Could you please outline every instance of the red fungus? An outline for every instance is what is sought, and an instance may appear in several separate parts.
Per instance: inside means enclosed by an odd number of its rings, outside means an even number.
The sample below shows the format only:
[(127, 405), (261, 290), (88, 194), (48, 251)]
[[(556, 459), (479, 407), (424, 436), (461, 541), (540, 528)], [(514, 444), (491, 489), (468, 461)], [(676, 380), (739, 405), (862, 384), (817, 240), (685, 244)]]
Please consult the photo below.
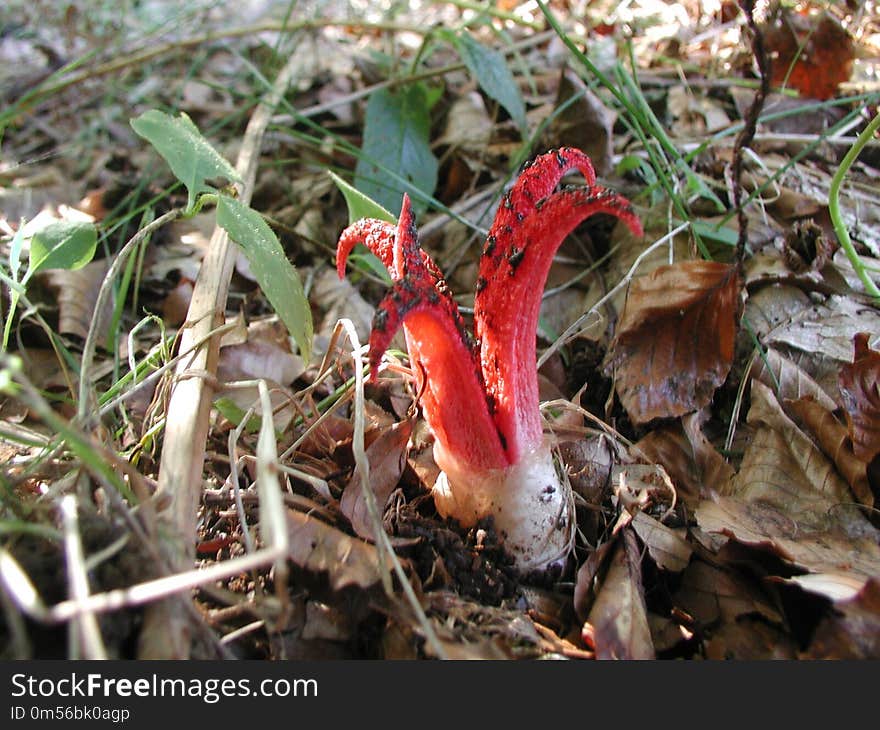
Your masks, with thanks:
[[(641, 235), (641, 226), (628, 201), (608, 189), (595, 185), (595, 173), (588, 157), (578, 149), (564, 148), (541, 155), (526, 167), (500, 205), (481, 258), (475, 302), (474, 323), (476, 344), (469, 336), (440, 270), (419, 246), (410, 201), (405, 195), (398, 225), (372, 219), (357, 220), (340, 235), (337, 252), (337, 270), (343, 277), (348, 254), (357, 243), (364, 243), (387, 267), (395, 284), (377, 308), (370, 340), (372, 378), (397, 329), (403, 327), (425, 417), (435, 437), (434, 456), (442, 472), (433, 488), (436, 506), (442, 516), (454, 518), (467, 528), (490, 516), (521, 571), (541, 569), (564, 560), (571, 548), (574, 518), (571, 494), (555, 470), (548, 441), (543, 436), (538, 396), (535, 336), (542, 294), (552, 259), (565, 237), (581, 222), (595, 213), (608, 213), (624, 221), (635, 235)], [(575, 168), (583, 174), (587, 185), (555, 191), (564, 175)]]

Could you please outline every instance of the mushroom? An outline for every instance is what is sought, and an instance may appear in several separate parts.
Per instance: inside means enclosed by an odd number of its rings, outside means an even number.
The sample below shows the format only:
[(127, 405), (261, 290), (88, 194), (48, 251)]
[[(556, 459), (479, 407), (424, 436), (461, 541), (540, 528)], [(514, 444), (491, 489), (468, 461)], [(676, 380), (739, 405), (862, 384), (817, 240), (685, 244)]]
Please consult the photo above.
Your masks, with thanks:
[[(518, 569), (525, 573), (564, 563), (574, 541), (574, 512), (571, 491), (554, 466), (550, 441), (543, 435), (536, 362), (536, 331), (543, 290), (554, 255), (566, 236), (581, 222), (596, 213), (608, 213), (622, 220), (635, 235), (642, 235), (642, 227), (629, 202), (611, 190), (596, 185), (594, 168), (585, 153), (571, 147), (544, 153), (526, 166), (500, 205), (481, 256), (474, 307), (474, 337), (470, 336), (440, 270), (420, 247), (409, 197), (405, 194), (397, 226), (377, 219), (361, 219), (342, 231), (337, 247), (337, 271), (343, 278), (348, 254), (361, 242), (380, 259), (392, 276), (393, 286), (377, 308), (369, 341), (370, 378), (376, 378), (381, 357), (402, 325), (424, 416), (435, 438), (433, 453), (441, 472), (431, 491), (439, 514), (469, 528), (489, 516)], [(585, 177), (586, 185), (556, 189), (564, 175), (575, 168)]]

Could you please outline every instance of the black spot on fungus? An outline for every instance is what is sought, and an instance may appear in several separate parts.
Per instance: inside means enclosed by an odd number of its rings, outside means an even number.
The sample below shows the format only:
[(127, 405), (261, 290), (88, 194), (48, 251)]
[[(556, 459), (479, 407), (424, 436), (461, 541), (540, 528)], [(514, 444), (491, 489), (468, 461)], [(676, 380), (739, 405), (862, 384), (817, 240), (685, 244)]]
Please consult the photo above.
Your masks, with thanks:
[(480, 293), (488, 285), (488, 281), (483, 277), (478, 277), (475, 288), (475, 293)]
[(496, 237), (494, 235), (490, 235), (487, 237), (486, 244), (483, 254), (485, 256), (490, 256), (493, 254), (497, 241)]
[(373, 329), (383, 333), (387, 327), (388, 312), (384, 309), (379, 308), (375, 313), (373, 320)]
[(525, 250), (513, 247), (508, 257), (508, 261), (511, 267), (510, 275), (513, 275), (525, 256)]

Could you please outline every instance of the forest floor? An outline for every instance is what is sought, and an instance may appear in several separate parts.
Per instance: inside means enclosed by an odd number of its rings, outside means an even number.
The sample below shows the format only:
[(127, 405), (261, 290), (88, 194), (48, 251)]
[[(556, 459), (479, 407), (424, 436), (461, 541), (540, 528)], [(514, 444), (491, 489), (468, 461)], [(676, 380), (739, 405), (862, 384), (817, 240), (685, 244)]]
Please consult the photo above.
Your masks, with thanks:
[[(880, 197), (880, 6), (877, 2), (752, 4), (709, 0), (600, 2), (139, 2), (11, 0), (0, 11), (0, 286), (0, 658), (688, 658), (880, 658)], [(601, 213), (579, 225), (556, 252), (541, 303), (536, 343), (544, 430), (574, 503), (573, 545), (565, 563), (549, 571), (519, 572), (490, 519), (467, 528), (439, 515), (430, 491), (438, 474), (415, 371), (401, 333), (368, 379), (366, 342), (391, 280), (378, 260), (358, 246), (342, 279), (335, 269), (336, 242), (350, 221), (381, 206), (397, 216), (404, 191), (412, 198), (421, 245), (443, 271), (465, 323), (471, 326), (481, 250), (497, 210), (526, 162), (557, 148), (578, 148), (590, 156), (600, 184), (629, 199), (644, 231), (640, 236)]]

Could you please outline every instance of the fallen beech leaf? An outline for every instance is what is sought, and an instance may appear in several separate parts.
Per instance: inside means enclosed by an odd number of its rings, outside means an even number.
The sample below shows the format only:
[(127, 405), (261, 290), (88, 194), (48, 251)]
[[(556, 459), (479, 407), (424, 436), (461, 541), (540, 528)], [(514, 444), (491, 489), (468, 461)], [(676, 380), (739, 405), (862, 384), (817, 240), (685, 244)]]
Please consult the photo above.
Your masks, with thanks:
[(686, 568), (690, 560), (693, 550), (681, 535), (655, 519), (640, 511), (633, 518), (631, 524), (633, 529), (648, 549), (650, 555), (659, 568), (672, 572), (680, 572)]
[(709, 403), (716, 388), (724, 382), (732, 362), (739, 307), (740, 282), (735, 269), (727, 264), (701, 260), (662, 266), (648, 275), (635, 280), (631, 286), (606, 367), (614, 370), (615, 388), (622, 404), (633, 421), (639, 425), (656, 418), (675, 417), (697, 410)]
[(836, 407), (835, 401), (812, 377), (797, 364), (774, 348), (769, 348), (762, 357), (756, 359), (750, 371), (750, 375), (768, 387), (774, 389), (778, 397), (784, 400), (795, 400), (806, 397), (810, 397), (827, 410), (833, 411)]
[(853, 339), (858, 332), (880, 333), (880, 312), (874, 308), (865, 306), (851, 297), (832, 295), (825, 304), (812, 306), (793, 317), (791, 321), (771, 331), (766, 338), (766, 344), (784, 344), (814, 355), (820, 354), (843, 363), (852, 362)]
[(855, 53), (854, 45), (850, 34), (828, 12), (822, 12), (820, 17), (790, 13), (782, 10), (774, 24), (765, 29), (764, 45), (771, 58), (770, 81), (772, 85), (797, 89), (802, 95), (817, 99), (828, 99), (834, 96), (840, 84), (849, 80)]
[(590, 612), (588, 622), (591, 627), (597, 659), (653, 659), (655, 655), (647, 615), (641, 579), (640, 552), (635, 535), (631, 530), (625, 529), (615, 549), (608, 572)]
[(701, 426), (706, 414), (705, 410), (683, 417), (680, 422), (652, 430), (631, 449), (634, 454), (641, 454), (654, 463), (663, 464), (676, 486), (678, 498), (684, 501), (691, 509), (695, 508), (701, 499), (708, 498), (711, 494), (723, 492), (735, 472), (701, 431)]
[[(698, 525), (706, 532), (723, 534), (744, 545), (772, 552), (789, 564), (812, 573), (848, 577), (854, 585), (863, 586), (870, 578), (880, 576), (880, 549), (877, 530), (855, 511), (849, 516), (854, 524), (847, 525), (841, 520), (833, 524), (831, 516), (825, 529), (808, 529), (777, 508), (765, 502), (747, 502), (733, 497), (722, 497), (716, 502), (704, 502), (696, 512)], [(836, 509), (830, 515), (842, 512)]]
[(813, 442), (784, 412), (770, 389), (754, 380), (751, 387), (751, 406), (747, 419), (757, 429), (744, 456), (739, 472), (732, 482), (728, 493), (752, 502), (761, 501), (772, 506), (802, 525), (825, 525), (827, 511), (837, 504), (852, 502), (850, 488), (837, 472), (833, 465)]
[(773, 623), (782, 623), (782, 616), (773, 606), (760, 585), (737, 573), (699, 560), (694, 560), (683, 573), (680, 586), (674, 596), (675, 605), (683, 609), (703, 627), (735, 622), (743, 615), (758, 615)]
[(817, 628), (805, 657), (813, 659), (880, 659), (880, 581), (875, 578), (866, 583), (857, 596), (848, 601), (835, 604), (834, 612), (823, 620)]
[(834, 417), (831, 412), (810, 398), (796, 400), (785, 405), (813, 436), (826, 456), (833, 461), (838, 471), (846, 480), (859, 502), (869, 507), (873, 507), (875, 500), (869, 483), (866, 463), (854, 455), (852, 442), (845, 426)]
[[(363, 588), (371, 587), (382, 578), (378, 553), (376, 547), (343, 532), (305, 513), (287, 510), (290, 559), (299, 567), (315, 572), (326, 572), (333, 591), (353, 585)], [(386, 571), (390, 568), (386, 563)]]
[[(766, 335), (776, 328), (781, 326), (811, 307), (811, 300), (805, 292), (795, 286), (787, 284), (775, 284), (766, 286), (750, 294), (745, 306), (744, 315), (759, 340), (763, 342)], [(759, 253), (749, 258), (746, 264), (746, 281), (758, 280), (765, 274), (777, 275), (772, 269), (776, 262), (768, 255)]]
[(880, 352), (869, 348), (869, 334), (859, 333), (853, 337), (854, 349), (853, 364), (843, 364), (839, 376), (839, 386), (849, 428), (849, 434), (852, 440), (854, 454), (863, 461), (870, 462), (880, 453)]
[[(388, 499), (400, 480), (406, 461), (407, 445), (412, 429), (412, 421), (402, 421), (387, 428), (367, 447), (366, 452), (369, 463), (369, 487), (373, 492), (380, 516)], [(375, 532), (363, 494), (359, 470), (355, 470), (354, 475), (344, 490), (340, 503), (340, 511), (349, 519), (355, 532), (360, 536), (369, 540), (375, 540)]]

